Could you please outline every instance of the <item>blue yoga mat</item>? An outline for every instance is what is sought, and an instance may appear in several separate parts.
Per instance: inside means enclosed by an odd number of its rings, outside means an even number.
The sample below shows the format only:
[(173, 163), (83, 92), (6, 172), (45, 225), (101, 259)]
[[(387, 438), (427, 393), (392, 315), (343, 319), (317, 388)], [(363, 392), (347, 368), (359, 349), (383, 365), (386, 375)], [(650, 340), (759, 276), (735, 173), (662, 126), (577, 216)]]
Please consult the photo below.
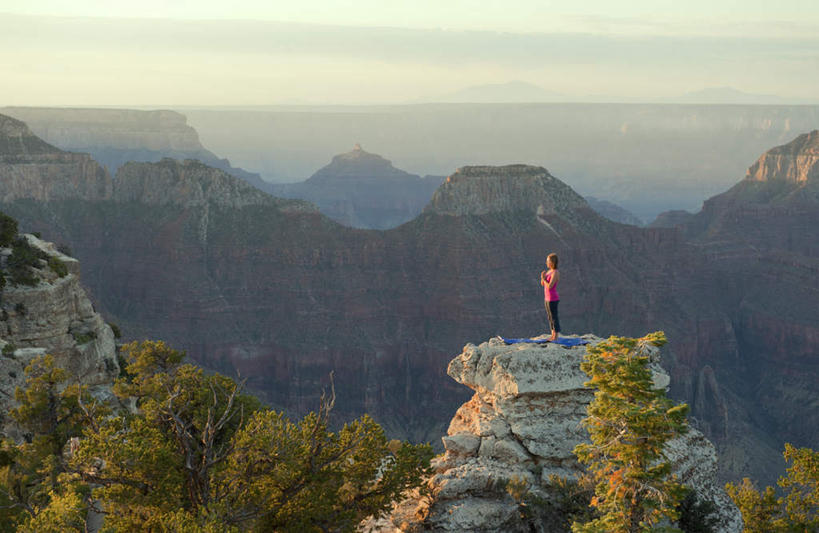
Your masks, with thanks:
[(581, 338), (573, 337), (560, 337), (554, 341), (547, 339), (512, 338), (507, 338), (501, 337), (505, 344), (529, 343), (538, 344), (552, 343), (571, 347), (589, 344), (589, 341)]

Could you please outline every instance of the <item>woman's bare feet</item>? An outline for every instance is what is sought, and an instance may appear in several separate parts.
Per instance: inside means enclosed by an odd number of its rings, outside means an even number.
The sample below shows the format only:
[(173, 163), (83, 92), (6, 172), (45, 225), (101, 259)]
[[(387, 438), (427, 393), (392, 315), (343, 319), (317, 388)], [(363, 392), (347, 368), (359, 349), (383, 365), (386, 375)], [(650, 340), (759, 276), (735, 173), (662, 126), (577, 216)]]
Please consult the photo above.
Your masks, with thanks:
[(558, 337), (558, 333), (553, 331), (549, 340), (551, 341), (555, 341)]

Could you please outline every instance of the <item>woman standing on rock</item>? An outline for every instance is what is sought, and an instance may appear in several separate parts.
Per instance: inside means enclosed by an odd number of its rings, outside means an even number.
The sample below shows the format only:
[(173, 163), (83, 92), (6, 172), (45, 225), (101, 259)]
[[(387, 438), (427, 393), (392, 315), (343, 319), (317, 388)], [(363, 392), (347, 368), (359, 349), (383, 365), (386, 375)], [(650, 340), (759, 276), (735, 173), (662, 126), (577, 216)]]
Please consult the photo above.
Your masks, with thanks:
[(558, 335), (561, 330), (558, 314), (559, 295), (557, 291), (557, 287), (560, 277), (558, 269), (558, 256), (554, 253), (550, 253), (546, 260), (546, 264), (548, 271), (541, 271), (541, 284), (544, 288), (545, 306), (548, 320), (551, 331), (551, 336), (549, 340), (553, 341), (557, 339)]

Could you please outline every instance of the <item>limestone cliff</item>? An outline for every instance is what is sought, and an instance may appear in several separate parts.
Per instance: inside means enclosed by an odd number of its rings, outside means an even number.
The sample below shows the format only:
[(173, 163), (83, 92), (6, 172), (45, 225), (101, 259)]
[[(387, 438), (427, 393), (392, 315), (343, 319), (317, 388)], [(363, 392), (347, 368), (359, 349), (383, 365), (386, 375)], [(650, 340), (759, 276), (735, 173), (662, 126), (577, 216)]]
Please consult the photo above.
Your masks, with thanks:
[(105, 170), (87, 154), (65, 152), (43, 141), (34, 135), (24, 123), (10, 117), (0, 115), (0, 202), (10, 202), (23, 198), (28, 198), (40, 201), (50, 201), (77, 198), (89, 200), (97, 200), (110, 198), (112, 187), (110, 178)]
[[(0, 293), (0, 392), (0, 411), (7, 412), (14, 402), (14, 389), (24, 384), (25, 376), (24, 369), (30, 360), (39, 355), (52, 354), (59, 366), (67, 370), (73, 381), (93, 386), (110, 385), (119, 373), (113, 332), (97, 312), (80, 284), (80, 268), (77, 260), (58, 251), (54, 245), (29, 234), (20, 236), (32, 247), (51, 259), (58, 261), (65, 266), (65, 271), (59, 272), (42, 260), (31, 272), (37, 281), (31, 286), (14, 284), (10, 279)], [(5, 268), (11, 254), (10, 248), (0, 248), (0, 264)], [(1, 432), (13, 432), (7, 419), (2, 421), (6, 426), (0, 428)]]
[[(526, 481), (530, 491), (548, 499), (550, 495), (549, 476), (572, 477), (582, 472), (571, 450), (589, 437), (580, 422), (594, 393), (583, 385), (588, 378), (579, 367), (586, 349), (582, 346), (568, 348), (552, 344), (542, 345), (522, 344), (507, 346), (497, 337), (477, 346), (470, 344), (448, 364), (449, 377), (475, 391), (473, 397), (458, 409), (443, 440), (446, 453), (433, 461), (435, 473), (428, 481), (431, 498), (410, 497), (398, 504), (389, 518), (367, 524), (370, 531), (427, 531), (514, 532), (547, 531), (542, 524), (527, 522), (522, 516), (518, 504), (506, 491), (506, 483), (513, 478)], [(717, 480), (717, 458), (714, 446), (697, 430), (691, 428), (688, 433), (668, 443), (666, 452), (680, 481), (695, 491), (699, 498), (713, 502), (719, 516), (718, 531), (739, 533), (742, 529), (741, 516)], [(644, 345), (651, 358), (655, 387), (667, 387), (671, 379), (659, 364), (659, 349)], [(591, 335), (583, 335), (593, 344), (603, 340)]]
[(226, 208), (242, 208), (248, 206), (280, 205), (296, 209), (313, 210), (311, 206), (305, 202), (290, 200), (281, 200), (259, 190), (219, 169), (211, 167), (195, 160), (178, 161), (170, 158), (166, 158), (157, 163), (144, 163), (130, 162), (121, 167), (116, 176), (113, 199), (117, 202), (137, 202), (149, 205), (173, 205), (186, 208), (211, 204)]
[(130, 161), (157, 162), (166, 157), (178, 159), (195, 159), (222, 170), (243, 180), (262, 190), (267, 190), (268, 184), (257, 174), (232, 166), (228, 160), (220, 158), (202, 145), (197, 131), (187, 123), (185, 115), (169, 110), (100, 109), (87, 108), (6, 107), (0, 108), (1, 112), (25, 122), (37, 136), (62, 149), (77, 152), (87, 152), (114, 175), (122, 165)]

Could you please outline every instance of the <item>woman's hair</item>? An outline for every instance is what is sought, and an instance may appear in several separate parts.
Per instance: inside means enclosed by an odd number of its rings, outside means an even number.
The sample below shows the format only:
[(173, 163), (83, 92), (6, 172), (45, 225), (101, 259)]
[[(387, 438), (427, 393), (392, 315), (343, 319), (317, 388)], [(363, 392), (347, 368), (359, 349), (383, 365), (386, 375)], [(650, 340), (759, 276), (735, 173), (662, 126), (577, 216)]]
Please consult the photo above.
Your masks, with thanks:
[(552, 253), (547, 256), (546, 260), (547, 264), (551, 261), (553, 270), (558, 268), (558, 258), (557, 254), (553, 253)]

